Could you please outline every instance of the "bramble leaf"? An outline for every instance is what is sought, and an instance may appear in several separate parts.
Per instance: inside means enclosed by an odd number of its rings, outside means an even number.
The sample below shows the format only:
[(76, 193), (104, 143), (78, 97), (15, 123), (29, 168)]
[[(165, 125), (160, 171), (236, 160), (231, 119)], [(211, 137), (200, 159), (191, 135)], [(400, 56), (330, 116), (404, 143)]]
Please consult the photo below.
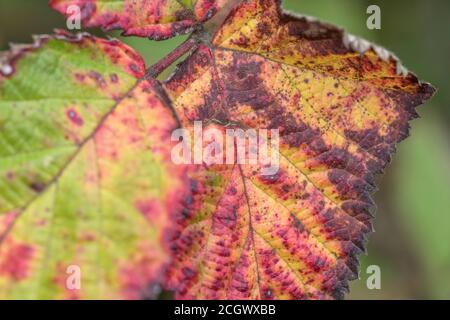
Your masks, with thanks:
[(204, 166), (191, 171), (193, 199), (189, 209), (180, 220), (180, 232), (173, 246), (174, 263), (168, 274), (168, 287), (175, 290), (177, 298), (230, 299), (320, 299), (341, 298), (348, 289), (348, 281), (358, 277), (358, 255), (365, 251), (366, 236), (372, 231), (373, 204), (370, 195), (375, 189), (374, 175), (381, 173), (390, 160), (396, 144), (408, 136), (408, 122), (417, 116), (414, 108), (431, 97), (435, 90), (431, 85), (419, 82), (413, 74), (405, 71), (397, 60), (385, 50), (349, 35), (333, 26), (282, 12), (278, 0), (248, 0), (236, 7), (214, 36), (211, 44), (201, 45), (177, 70), (165, 85), (182, 125), (190, 129), (196, 119), (223, 129), (229, 126), (259, 129), (280, 129), (280, 171), (270, 176), (261, 175), (261, 167), (240, 164)]
[(171, 112), (164, 93), (156, 81), (144, 78), (145, 68), (141, 56), (117, 40), (103, 40), (84, 34), (73, 36), (60, 31), (55, 36), (40, 36), (32, 46), (15, 46), (0, 59), (0, 299), (52, 299), (133, 298), (152, 297), (161, 279), (161, 271), (169, 259), (166, 239), (172, 227), (170, 213), (178, 211), (184, 192), (184, 169), (173, 165), (170, 159), (170, 134), (178, 125)]
[[(59, 30), (54, 36), (39, 36), (33, 46), (14, 46), (10, 52), (0, 55), (0, 298), (154, 298), (159, 282), (175, 292), (176, 298), (235, 299), (321, 299), (342, 298), (348, 289), (348, 281), (358, 276), (358, 255), (365, 251), (365, 244), (372, 227), (374, 205), (370, 195), (375, 189), (375, 178), (388, 164), (397, 144), (409, 134), (409, 121), (417, 117), (415, 108), (433, 95), (435, 89), (405, 70), (392, 54), (333, 26), (282, 12), (279, 0), (242, 0), (230, 13), (210, 39), (200, 25), (225, 5), (225, 0), (106, 1), (90, 0), (51, 0), (51, 6), (67, 16), (69, 5), (79, 5), (85, 26), (122, 29), (125, 34), (161, 39), (196, 30), (191, 38), (146, 72), (141, 56), (117, 40), (103, 40), (84, 34), (73, 36)], [(278, 171), (267, 175), (265, 164), (223, 164), (210, 162), (191, 166), (175, 165), (171, 133), (180, 126), (195, 135), (197, 120), (204, 125), (203, 136), (226, 135), (228, 129), (262, 129), (279, 130), (280, 146), (269, 151), (280, 158)], [(162, 86), (152, 78), (192, 48), (191, 54)], [(214, 159), (226, 157), (222, 150), (214, 150)]]
[(81, 18), (85, 26), (90, 27), (101, 27), (106, 30), (118, 29), (123, 30), (124, 35), (131, 35), (150, 38), (156, 40), (161, 40), (173, 37), (179, 34), (183, 34), (191, 32), (195, 27), (208, 20), (218, 12), (223, 6), (226, 0), (122, 0), (112, 1), (90, 0), (50, 0), (50, 6), (69, 18), (75, 11), (67, 10), (75, 5), (80, 8)]

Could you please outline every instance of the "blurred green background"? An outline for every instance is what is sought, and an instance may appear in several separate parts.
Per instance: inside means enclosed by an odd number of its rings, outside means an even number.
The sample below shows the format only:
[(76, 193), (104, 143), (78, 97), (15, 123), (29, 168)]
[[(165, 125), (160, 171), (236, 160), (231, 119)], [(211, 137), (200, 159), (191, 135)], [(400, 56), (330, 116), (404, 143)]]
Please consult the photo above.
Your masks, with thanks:
[[(421, 119), (413, 122), (412, 136), (399, 146), (393, 162), (379, 182), (380, 190), (375, 196), (378, 207), (375, 227), (377, 231), (371, 236), (368, 249), (369, 256), (362, 256), (360, 280), (352, 282), (349, 299), (450, 299), (450, 93), (450, 82), (448, 78), (450, 67), (450, 23), (450, 0), (391, 0), (377, 1), (355, 0), (284, 0), (284, 7), (292, 11), (316, 17), (343, 27), (348, 31), (377, 43), (396, 53), (406, 67), (415, 72), (420, 79), (424, 79), (438, 87), (438, 93), (431, 101), (419, 109)], [(0, 50), (7, 50), (9, 42), (22, 43), (30, 42), (32, 34), (50, 33), (54, 27), (65, 28), (64, 18), (48, 9), (46, 0), (0, 0)], [(186, 37), (179, 37), (168, 41), (156, 42), (145, 39), (129, 38), (122, 39), (142, 53), (148, 64), (156, 62)], [(369, 30), (366, 26), (366, 9), (372, 3), (381, 7), (382, 30)], [(381, 290), (369, 290), (366, 285), (368, 275), (366, 271), (368, 265), (378, 265), (381, 269)], [(118, 32), (113, 32), (114, 37), (120, 37)], [(104, 34), (99, 30), (93, 30), (97, 34)]]

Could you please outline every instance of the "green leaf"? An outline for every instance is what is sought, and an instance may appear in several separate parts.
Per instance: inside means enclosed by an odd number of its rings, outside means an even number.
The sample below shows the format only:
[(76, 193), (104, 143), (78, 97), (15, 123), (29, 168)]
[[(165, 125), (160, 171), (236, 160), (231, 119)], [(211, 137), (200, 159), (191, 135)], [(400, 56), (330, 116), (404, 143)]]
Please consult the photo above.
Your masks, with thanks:
[(133, 298), (152, 297), (160, 280), (162, 268), (169, 262), (166, 240), (171, 230), (170, 213), (178, 210), (182, 200), (185, 180), (183, 168), (171, 166), (170, 158), (170, 133), (178, 126), (156, 81), (144, 78), (145, 66), (140, 56), (130, 48), (116, 40), (103, 40), (84, 34), (73, 36), (60, 31), (55, 36), (40, 36), (32, 46), (14, 46), (11, 51), (1, 56), (0, 95), (0, 298), (12, 299), (117, 298)]

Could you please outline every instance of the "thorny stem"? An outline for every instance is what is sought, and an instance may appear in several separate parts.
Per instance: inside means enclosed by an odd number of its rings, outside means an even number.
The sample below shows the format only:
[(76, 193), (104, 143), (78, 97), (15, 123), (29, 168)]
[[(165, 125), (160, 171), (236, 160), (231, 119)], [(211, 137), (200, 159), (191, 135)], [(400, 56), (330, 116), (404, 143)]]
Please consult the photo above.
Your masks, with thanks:
[(192, 33), (191, 37), (159, 61), (147, 69), (145, 78), (156, 78), (166, 69), (182, 56), (201, 43), (209, 44), (211, 40), (207, 30), (212, 31), (212, 35), (220, 27), (233, 8), (240, 4), (244, 0), (228, 0), (227, 4), (220, 10), (220, 12), (202, 26), (197, 26), (196, 30)]
[(193, 48), (199, 44), (199, 40), (195, 37), (191, 37), (176, 48), (169, 54), (147, 69), (146, 74), (146, 78), (154, 78), (158, 77), (161, 73), (171, 65), (178, 59)]

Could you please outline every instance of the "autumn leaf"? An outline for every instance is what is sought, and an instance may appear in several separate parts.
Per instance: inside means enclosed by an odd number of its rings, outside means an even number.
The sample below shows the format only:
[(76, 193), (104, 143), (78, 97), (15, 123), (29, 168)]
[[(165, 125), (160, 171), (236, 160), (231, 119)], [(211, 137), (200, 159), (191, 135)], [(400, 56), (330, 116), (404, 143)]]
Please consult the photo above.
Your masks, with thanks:
[[(348, 289), (348, 281), (358, 277), (358, 255), (365, 252), (367, 237), (373, 229), (375, 175), (381, 173), (390, 161), (396, 145), (409, 135), (409, 121), (417, 117), (415, 108), (433, 95), (434, 88), (403, 68), (397, 58), (384, 49), (347, 34), (335, 26), (282, 12), (279, 0), (248, 0), (244, 1), (204, 0), (125, 1), (51, 0), (50, 6), (68, 17), (71, 5), (78, 5), (85, 26), (121, 30), (125, 33), (159, 40), (194, 31), (190, 39), (147, 70), (140, 55), (117, 40), (103, 40), (83, 33), (75, 36), (59, 30), (54, 36), (39, 36), (31, 46), (13, 46), (9, 52), (0, 54), (0, 299), (31, 299), (154, 298), (161, 284), (181, 299), (341, 299)], [(273, 134), (267, 136), (270, 154), (279, 157), (278, 169), (268, 175), (266, 163), (228, 163), (201, 161), (192, 165), (177, 164), (173, 157), (176, 146), (204, 149), (213, 135), (227, 136), (229, 130), (278, 131), (280, 144)], [(199, 123), (204, 128), (200, 145), (184, 139), (177, 146), (172, 139), (176, 128), (194, 134)], [(189, 56), (163, 85), (153, 79), (189, 51)], [(216, 15), (209, 27), (219, 26), (211, 36), (202, 23)], [(223, 150), (214, 150), (214, 159), (224, 159)], [(238, 3), (230, 13), (223, 9), (230, 3)], [(233, 141), (233, 156), (240, 152)]]
[[(116, 40), (102, 40), (86, 34), (71, 35), (59, 30), (54, 36), (40, 36), (30, 46), (15, 46), (0, 58), (0, 299), (90, 299), (125, 298), (129, 299), (154, 297), (164, 267), (170, 260), (167, 240), (172, 228), (170, 213), (180, 211), (185, 190), (184, 168), (174, 166), (170, 160), (170, 134), (178, 125), (168, 105), (167, 98), (157, 81), (145, 77), (145, 67), (142, 59), (135, 51)], [(78, 281), (72, 276), (81, 276)]]
[(370, 196), (375, 189), (374, 175), (382, 172), (395, 152), (395, 145), (409, 135), (409, 121), (417, 117), (415, 108), (431, 97), (435, 90), (428, 84), (419, 82), (413, 74), (406, 71), (395, 57), (385, 50), (348, 34), (333, 26), (283, 12), (277, 0), (248, 0), (236, 7), (215, 34), (211, 42), (200, 45), (164, 85), (183, 127), (191, 129), (195, 120), (220, 130), (230, 126), (259, 129), (278, 129), (281, 137), (279, 152), (281, 157), (279, 171), (271, 176), (261, 175), (261, 167), (246, 164), (199, 166), (191, 171), (193, 197), (189, 209), (179, 221), (180, 231), (173, 244), (174, 263), (168, 273), (168, 287), (175, 290), (177, 299), (321, 299), (341, 298), (348, 290), (348, 281), (358, 277), (358, 255), (364, 252), (368, 234), (372, 231), (374, 204)]
[(64, 15), (68, 17), (77, 12), (74, 8), (78, 5), (84, 25), (88, 27), (101, 27), (106, 30), (118, 29), (122, 30), (124, 35), (131, 35), (150, 38), (156, 40), (163, 40), (181, 34), (189, 33), (203, 22), (209, 19), (217, 13), (224, 5), (227, 0), (123, 0), (111, 1), (89, 0), (50, 0), (50, 6)]

